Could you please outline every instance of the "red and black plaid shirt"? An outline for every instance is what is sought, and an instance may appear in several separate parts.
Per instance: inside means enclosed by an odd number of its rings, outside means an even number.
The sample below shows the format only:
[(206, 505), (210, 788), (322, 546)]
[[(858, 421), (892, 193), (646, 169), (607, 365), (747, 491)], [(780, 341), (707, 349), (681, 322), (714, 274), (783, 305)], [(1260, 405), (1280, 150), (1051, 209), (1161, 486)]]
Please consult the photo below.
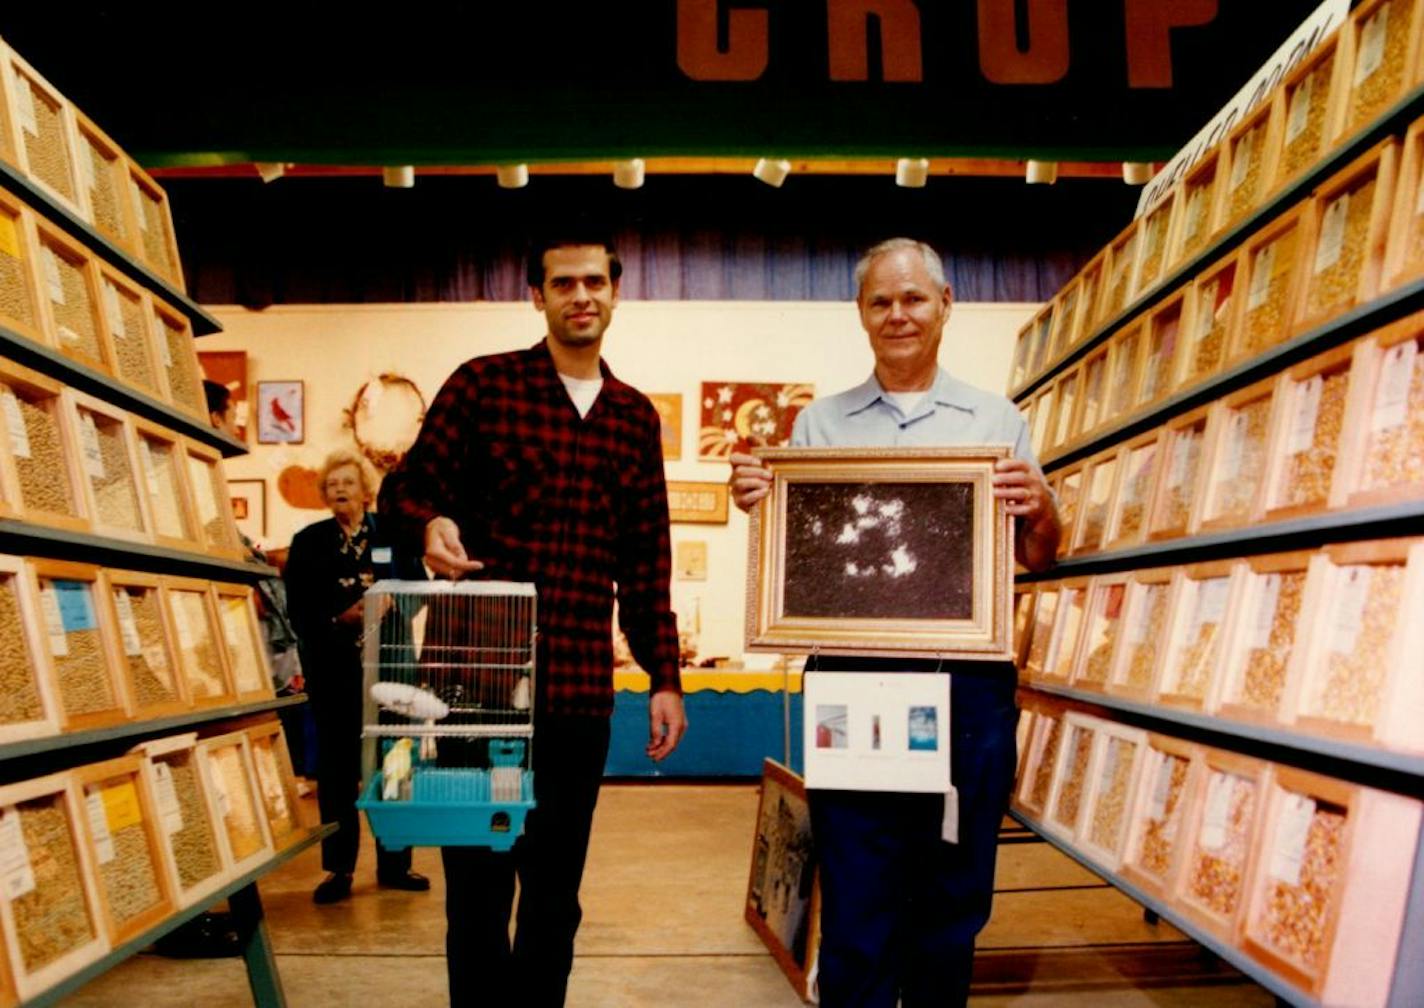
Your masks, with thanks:
[(667, 500), (657, 412), (644, 395), (616, 378), (602, 361), (603, 386), (587, 416), (581, 419), (559, 377), (544, 342), (527, 350), (470, 359), (446, 381), (427, 413), (420, 435), (400, 466), (384, 480), (379, 506), (403, 543), (423, 553), (425, 524), (441, 514), (456, 520), (467, 555), (485, 565), (476, 577), (535, 582), (538, 593), (538, 692), (541, 709), (557, 713), (608, 715), (613, 708), (611, 612), (616, 588), (621, 626), (639, 665), (650, 674), (652, 690), (680, 689), (677, 629), (669, 598), (670, 558)]

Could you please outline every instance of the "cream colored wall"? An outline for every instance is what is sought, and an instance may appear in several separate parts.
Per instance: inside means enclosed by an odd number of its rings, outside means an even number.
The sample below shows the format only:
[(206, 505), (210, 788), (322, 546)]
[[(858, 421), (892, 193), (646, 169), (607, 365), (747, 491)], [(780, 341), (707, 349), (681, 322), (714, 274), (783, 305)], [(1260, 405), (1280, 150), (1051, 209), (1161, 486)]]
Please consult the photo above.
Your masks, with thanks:
[[(451, 371), (467, 357), (528, 346), (543, 336), (542, 318), (526, 303), (279, 306), (258, 312), (232, 307), (213, 308), (225, 331), (198, 340), (198, 350), (246, 350), (250, 380), (304, 379), (306, 386), (307, 437), (301, 446), (252, 445), (250, 455), (226, 460), (228, 478), (267, 480), (268, 546), (284, 546), (295, 531), (327, 514), (289, 507), (276, 491), (276, 475), (289, 464), (316, 468), (330, 449), (354, 446), (341, 415), (363, 383), (381, 372), (394, 371), (414, 380), (429, 401)], [(853, 306), (848, 303), (720, 302), (623, 302), (604, 342), (604, 356), (618, 377), (645, 391), (683, 395), (682, 460), (666, 463), (669, 480), (725, 481), (727, 464), (696, 461), (699, 383), (706, 381), (811, 382), (822, 395), (860, 383), (873, 363)], [(700, 655), (741, 657), (748, 520), (733, 507), (726, 526), (674, 524), (673, 541), (702, 539), (708, 543), (708, 580), (673, 583), (673, 602), (685, 626), (700, 612)], [(941, 362), (956, 376), (990, 390), (1001, 391), (1006, 383), (1015, 334), (1038, 306), (1022, 304), (957, 304), (941, 348)], [(748, 668), (769, 665), (770, 656), (748, 655)]]

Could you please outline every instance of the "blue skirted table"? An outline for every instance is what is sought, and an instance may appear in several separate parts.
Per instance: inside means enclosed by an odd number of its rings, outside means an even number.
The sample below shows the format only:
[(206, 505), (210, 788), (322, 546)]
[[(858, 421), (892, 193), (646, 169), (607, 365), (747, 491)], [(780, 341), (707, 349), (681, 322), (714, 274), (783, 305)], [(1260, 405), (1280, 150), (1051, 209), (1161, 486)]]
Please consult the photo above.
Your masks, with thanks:
[(649, 677), (638, 670), (615, 672), (615, 694), (611, 743), (604, 776), (621, 777), (761, 777), (764, 757), (786, 763), (801, 773), (802, 696), (800, 672), (759, 672), (683, 669), (682, 678), (690, 730), (676, 751), (659, 764), (647, 759)]

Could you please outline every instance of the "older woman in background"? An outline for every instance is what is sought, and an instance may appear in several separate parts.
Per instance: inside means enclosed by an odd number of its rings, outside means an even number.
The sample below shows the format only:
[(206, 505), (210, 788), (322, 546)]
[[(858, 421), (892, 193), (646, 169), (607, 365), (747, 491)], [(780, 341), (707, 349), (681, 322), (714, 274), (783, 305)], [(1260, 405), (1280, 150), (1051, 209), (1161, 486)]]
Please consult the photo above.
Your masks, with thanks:
[[(339, 823), (339, 830), (322, 842), (322, 868), (330, 874), (316, 887), (312, 898), (319, 904), (334, 903), (350, 896), (359, 843), (359, 819), (355, 806), (360, 782), (363, 697), (361, 646), (364, 591), (382, 578), (425, 579), (419, 558), (398, 556), (367, 507), (375, 498), (375, 483), (362, 459), (351, 451), (337, 451), (328, 456), (319, 473), (319, 490), (333, 517), (307, 526), (294, 536), (285, 570), (290, 618), (300, 638), (302, 664), (317, 729), (317, 780), (321, 821)], [(415, 891), (428, 890), (429, 880), (411, 871), (411, 850), (387, 851), (377, 845), (377, 883), (384, 887)]]

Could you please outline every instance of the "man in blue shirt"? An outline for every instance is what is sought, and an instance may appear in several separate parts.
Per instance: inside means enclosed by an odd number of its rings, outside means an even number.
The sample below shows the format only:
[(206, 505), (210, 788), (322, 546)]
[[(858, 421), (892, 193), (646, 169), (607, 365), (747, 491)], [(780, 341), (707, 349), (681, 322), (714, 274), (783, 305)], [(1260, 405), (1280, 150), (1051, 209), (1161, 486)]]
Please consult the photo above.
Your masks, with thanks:
[[(989, 919), (998, 831), (1015, 772), (1016, 673), (1011, 665), (962, 661), (944, 666), (951, 674), (951, 772), (959, 803), (957, 818), (945, 815), (945, 798), (935, 795), (817, 790), (808, 794), (822, 889), (819, 989), (823, 1008), (944, 1008), (967, 1000), (975, 936)], [(856, 266), (857, 307), (875, 358), (874, 373), (860, 386), (813, 402), (797, 417), (791, 444), (798, 446), (872, 447), (1013, 444), (1014, 457), (997, 462), (993, 492), (1015, 521), (1015, 554), (1020, 563), (1037, 572), (1053, 565), (1061, 530), (1055, 504), (1029, 446), (1026, 425), (1012, 402), (955, 379), (938, 365), (938, 350), (953, 298), (938, 255), (925, 243), (898, 237), (871, 248)], [(770, 473), (751, 455), (733, 454), (732, 494), (739, 508), (749, 511), (770, 489)], [(934, 670), (938, 662), (822, 658), (819, 668)]]

